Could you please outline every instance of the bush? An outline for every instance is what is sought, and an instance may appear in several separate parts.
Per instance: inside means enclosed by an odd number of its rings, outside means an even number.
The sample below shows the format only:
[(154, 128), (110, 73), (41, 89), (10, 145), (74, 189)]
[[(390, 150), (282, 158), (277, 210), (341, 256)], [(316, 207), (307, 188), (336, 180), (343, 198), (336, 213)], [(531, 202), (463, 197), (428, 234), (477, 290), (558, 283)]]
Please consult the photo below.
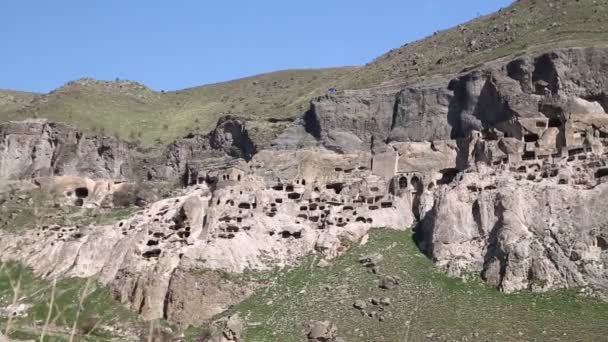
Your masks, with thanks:
[(87, 317), (80, 320), (78, 324), (78, 328), (80, 333), (80, 335), (92, 335), (94, 331), (97, 327), (98, 322), (100, 321), (100, 318), (91, 316), (92, 317)]
[(137, 191), (135, 187), (131, 186), (128, 186), (124, 188), (115, 192), (114, 193), (112, 199), (113, 206), (117, 208), (126, 208), (130, 206), (135, 203), (136, 199), (136, 193)]

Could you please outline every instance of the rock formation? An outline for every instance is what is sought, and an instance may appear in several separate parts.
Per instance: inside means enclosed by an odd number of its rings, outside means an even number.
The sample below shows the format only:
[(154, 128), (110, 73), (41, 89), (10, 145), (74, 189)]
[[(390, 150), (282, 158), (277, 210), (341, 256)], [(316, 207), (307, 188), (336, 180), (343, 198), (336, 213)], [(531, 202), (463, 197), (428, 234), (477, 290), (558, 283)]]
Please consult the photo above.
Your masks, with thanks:
[(21, 181), (54, 190), (65, 204), (96, 208), (128, 191), (137, 183), (172, 182), (181, 186), (178, 196), (145, 200), (137, 214), (113, 224), (70, 227), (46, 226), (0, 237), (0, 258), (24, 261), (40, 275), (95, 276), (111, 287), (116, 297), (149, 319), (163, 317), (183, 324), (207, 320), (250, 295), (259, 284), (240, 284), (220, 274), (263, 270), (296, 263), (301, 257), (314, 252), (333, 259), (374, 227), (408, 228), (418, 222), (419, 245), (441, 269), (455, 275), (476, 271), (489, 283), (505, 291), (581, 286), (608, 287), (608, 221), (603, 214), (606, 191), (608, 131), (608, 48), (579, 48), (496, 61), (452, 77), (403, 86), (327, 95), (313, 100), (309, 111), (299, 120), (281, 125), (282, 132), (259, 131), (255, 123), (234, 117), (224, 117), (210, 134), (192, 134), (165, 147), (134, 149), (116, 139), (85, 136), (69, 128), (44, 121), (16, 122), (0, 126), (0, 178), (4, 181)]
[(133, 177), (129, 163), (130, 147), (125, 143), (113, 138), (103, 137), (89, 137), (67, 126), (49, 122), (43, 119), (37, 119), (20, 122), (13, 122), (5, 124), (0, 124), (0, 180), (15, 180), (58, 175), (78, 175), (91, 178), (125, 180)]
[[(263, 270), (279, 265), (293, 264), (298, 258), (315, 250), (330, 258), (345, 252), (349, 241), (360, 239), (372, 226), (392, 226), (403, 229), (410, 227), (414, 220), (411, 210), (413, 189), (390, 190), (384, 178), (373, 175), (369, 166), (370, 159), (357, 155), (324, 154), (317, 151), (262, 152), (250, 162), (212, 171), (199, 170), (194, 185), (184, 189), (181, 196), (155, 202), (132, 217), (107, 226), (81, 227), (43, 227), (17, 236), (5, 236), (0, 243), (4, 258), (16, 258), (33, 266), (36, 271), (47, 276), (62, 274), (85, 277), (95, 275), (115, 289), (118, 298), (129, 303), (147, 318), (164, 317), (187, 323), (207, 319), (250, 294), (252, 289), (239, 288), (210, 272), (202, 281), (192, 273), (217, 270), (237, 273), (246, 270)], [(180, 297), (186, 287), (190, 295), (200, 289), (202, 303)], [(204, 281), (213, 282), (213, 288), (208, 288)], [(201, 304), (207, 309), (200, 311)], [(221, 298), (222, 303), (213, 303)]]

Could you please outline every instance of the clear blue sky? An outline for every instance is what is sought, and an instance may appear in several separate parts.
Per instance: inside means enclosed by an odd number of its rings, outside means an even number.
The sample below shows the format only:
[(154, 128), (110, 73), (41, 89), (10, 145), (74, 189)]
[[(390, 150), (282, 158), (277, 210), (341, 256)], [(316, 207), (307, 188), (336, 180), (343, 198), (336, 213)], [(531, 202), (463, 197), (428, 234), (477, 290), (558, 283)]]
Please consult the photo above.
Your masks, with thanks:
[(109, 80), (117, 78), (137, 80), (155, 89), (172, 90), (287, 68), (301, 68), (364, 64), (390, 49), (475, 17), (507, 6), (512, 0), (311, 0), (301, 1), (279, 0), (235, 0), (231, 1), (189, 0), (1, 0), (0, 8), (0, 88), (46, 92), (68, 81), (85, 76)]

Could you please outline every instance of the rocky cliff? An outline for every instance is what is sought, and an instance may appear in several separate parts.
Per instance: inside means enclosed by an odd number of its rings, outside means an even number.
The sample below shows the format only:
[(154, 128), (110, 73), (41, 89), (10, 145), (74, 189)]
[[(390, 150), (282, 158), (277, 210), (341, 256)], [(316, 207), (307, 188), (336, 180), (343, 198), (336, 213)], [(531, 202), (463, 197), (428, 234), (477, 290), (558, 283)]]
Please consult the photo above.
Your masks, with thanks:
[[(104, 199), (90, 199), (95, 187), (105, 184), (102, 196), (117, 196), (121, 184), (168, 182), (180, 185), (176, 196), (146, 202), (138, 213), (112, 224), (81, 226), (41, 226), (24, 232), (3, 234), (0, 238), (0, 258), (22, 260), (42, 275), (97, 276), (113, 289), (115, 296), (149, 319), (162, 317), (182, 323), (201, 322), (251, 294), (262, 283), (240, 282), (218, 275), (224, 272), (264, 271), (275, 266), (296, 264), (301, 257), (313, 252), (330, 259), (339, 255), (374, 227), (409, 228), (416, 223), (420, 246), (439, 267), (454, 275), (478, 271), (488, 283), (505, 291), (526, 289), (541, 290), (588, 285), (604, 289), (608, 284), (605, 269), (608, 265), (608, 220), (603, 216), (608, 144), (608, 48), (597, 47), (567, 49), (497, 60), (458, 74), (400, 86), (327, 95), (313, 100), (307, 113), (300, 119), (282, 122), (252, 122), (235, 117), (224, 117), (210, 134), (194, 133), (167, 146), (135, 149), (116, 139), (85, 136), (69, 128), (44, 121), (15, 122), (1, 126), (0, 161), (1, 178), (5, 181), (33, 179), (36, 186), (43, 187), (40, 177), (61, 188), (56, 196), (96, 208)], [(61, 182), (60, 175), (90, 179), (89, 183)], [(197, 294), (197, 300), (188, 300), (183, 291)]]
[(49, 122), (43, 119), (13, 122), (0, 125), (0, 180), (15, 180), (58, 175), (80, 175), (93, 178), (120, 179), (124, 180), (133, 178), (130, 162), (130, 148), (128, 144), (113, 138), (105, 137), (89, 137), (67, 126)]

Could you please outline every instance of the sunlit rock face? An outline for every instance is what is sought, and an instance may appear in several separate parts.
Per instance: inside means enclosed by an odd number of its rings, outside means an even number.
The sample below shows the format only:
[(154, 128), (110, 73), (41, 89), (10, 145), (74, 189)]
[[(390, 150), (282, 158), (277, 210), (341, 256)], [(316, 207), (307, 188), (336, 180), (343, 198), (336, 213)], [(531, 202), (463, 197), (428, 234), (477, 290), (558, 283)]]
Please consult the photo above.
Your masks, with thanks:
[[(129, 217), (108, 225), (50, 226), (0, 235), (0, 258), (23, 261), (43, 276), (98, 276), (118, 298), (148, 319), (163, 317), (183, 324), (205, 321), (252, 294), (258, 283), (236, 283), (220, 274), (268, 270), (278, 266), (293, 265), (310, 252), (325, 258), (337, 258), (375, 226), (403, 230), (415, 226), (419, 245), (440, 269), (456, 276), (476, 271), (490, 284), (508, 292), (524, 289), (541, 290), (585, 285), (607, 287), (608, 220), (605, 216), (608, 142), (607, 49), (562, 49), (550, 53), (493, 62), (462, 74), (404, 86), (331, 94), (312, 100), (309, 111), (277, 133), (261, 130), (264, 125), (233, 116), (222, 118), (212, 133), (193, 133), (166, 146), (136, 148), (113, 138), (91, 137), (70, 128), (40, 120), (0, 124), (0, 180), (54, 195), (56, 205), (103, 209), (136, 203), (141, 208)], [(162, 183), (174, 184), (175, 194), (165, 198), (140, 190)]]

